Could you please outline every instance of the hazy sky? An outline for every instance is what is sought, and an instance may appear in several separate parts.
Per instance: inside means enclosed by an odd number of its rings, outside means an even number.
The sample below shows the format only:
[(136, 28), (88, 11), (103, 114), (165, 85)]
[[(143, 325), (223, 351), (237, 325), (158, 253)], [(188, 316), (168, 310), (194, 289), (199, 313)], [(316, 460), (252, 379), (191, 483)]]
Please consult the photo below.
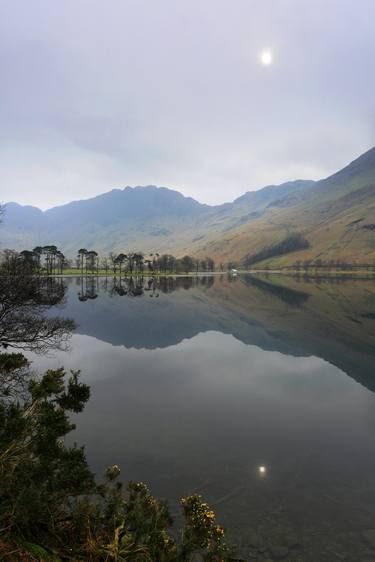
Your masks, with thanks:
[[(317, 179), (332, 173), (375, 144), (375, 0), (0, 0), (0, 199), (48, 207), (74, 199), (85, 198), (120, 186), (153, 184), (172, 187), (205, 203), (225, 202), (264, 185), (298, 178)], [(263, 66), (259, 54), (266, 48), (273, 52), (273, 65)]]

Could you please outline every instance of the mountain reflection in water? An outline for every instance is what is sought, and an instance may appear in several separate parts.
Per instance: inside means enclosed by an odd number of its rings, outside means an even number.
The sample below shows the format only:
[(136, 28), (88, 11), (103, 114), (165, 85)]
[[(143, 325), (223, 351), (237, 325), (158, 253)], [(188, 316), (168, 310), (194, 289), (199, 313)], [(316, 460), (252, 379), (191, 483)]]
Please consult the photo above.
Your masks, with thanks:
[(362, 280), (310, 280), (277, 276), (220, 276), (114, 280), (101, 278), (67, 279), (68, 297), (63, 307), (50, 313), (71, 317), (78, 325), (69, 354), (59, 353), (53, 357), (33, 358), (39, 369), (62, 363), (69, 368), (81, 368), (84, 379), (91, 383), (92, 397), (84, 413), (78, 417), (74, 439), (85, 444), (90, 465), (100, 473), (110, 463), (121, 463), (125, 479), (140, 479), (149, 483), (154, 493), (173, 502), (182, 494), (200, 491), (214, 507), (246, 555), (260, 560), (284, 558), (295, 561), (369, 560), (375, 557), (363, 532), (375, 526), (375, 282)]
[[(375, 308), (375, 281), (331, 279), (322, 280), (294, 279), (274, 275), (262, 276), (242, 275), (236, 278), (224, 276), (131, 278), (114, 281), (110, 278), (85, 278), (68, 279), (70, 299), (62, 314), (77, 320), (79, 333), (89, 335), (115, 345), (150, 349), (174, 345), (201, 332), (213, 330), (231, 334), (244, 343), (257, 345), (266, 350), (305, 356), (316, 355), (335, 365), (369, 388), (375, 390), (374, 362), (375, 354), (375, 322), (372, 315)], [(73, 295), (76, 288), (80, 302), (100, 298), (97, 304), (83, 308), (77, 306)], [(151, 303), (148, 298), (159, 298), (165, 296), (159, 303)], [(136, 304), (130, 301), (135, 297), (149, 297), (138, 300)], [(116, 297), (127, 297), (121, 303)]]

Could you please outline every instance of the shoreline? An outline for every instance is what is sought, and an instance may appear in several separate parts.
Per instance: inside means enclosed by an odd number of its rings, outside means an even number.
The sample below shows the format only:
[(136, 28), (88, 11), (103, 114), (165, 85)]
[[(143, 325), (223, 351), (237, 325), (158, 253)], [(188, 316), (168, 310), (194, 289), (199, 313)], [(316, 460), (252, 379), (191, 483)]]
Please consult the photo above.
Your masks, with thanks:
[[(234, 277), (246, 274), (251, 275), (282, 275), (287, 277), (300, 278), (319, 279), (332, 278), (375, 279), (375, 271), (364, 270), (346, 271), (339, 270), (323, 271), (321, 270), (307, 271), (283, 269), (254, 269), (250, 270), (239, 270), (235, 273), (228, 271), (218, 271), (196, 272), (181, 273), (163, 272), (152, 273), (148, 272), (128, 274), (121, 274), (121, 278), (136, 277), (193, 277), (216, 276), (228, 275)], [(65, 278), (120, 278), (120, 274), (108, 273), (98, 272), (100, 273), (68, 273), (45, 275), (40, 276), (42, 277)]]

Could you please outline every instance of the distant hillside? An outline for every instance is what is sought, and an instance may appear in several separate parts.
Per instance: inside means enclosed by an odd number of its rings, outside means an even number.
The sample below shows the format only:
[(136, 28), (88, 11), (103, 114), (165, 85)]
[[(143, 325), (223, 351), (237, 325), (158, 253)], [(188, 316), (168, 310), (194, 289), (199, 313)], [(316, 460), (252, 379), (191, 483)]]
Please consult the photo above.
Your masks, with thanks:
[(256, 192), (249, 192), (232, 203), (216, 206), (204, 205), (173, 190), (153, 186), (117, 189), (90, 199), (77, 201), (42, 212), (34, 207), (22, 206), (15, 203), (8, 203), (0, 235), (1, 246), (17, 249), (30, 248), (37, 245), (55, 244), (62, 248), (67, 256), (75, 256), (78, 248), (84, 246), (101, 252), (134, 250), (178, 253), (213, 234), (217, 235), (246, 223), (262, 215), (268, 205), (287, 194), (300, 193), (303, 189), (311, 186), (313, 182), (296, 181), (278, 186), (270, 186)]
[(203, 244), (194, 245), (193, 252), (199, 255), (209, 254), (224, 262), (231, 260), (243, 263), (248, 256), (260, 255), (265, 249), (273, 248), (297, 233), (309, 243), (307, 248), (257, 261), (254, 267), (281, 267), (308, 260), (312, 261), (321, 260), (325, 262), (341, 260), (353, 263), (375, 263), (375, 147), (337, 173), (306, 188), (284, 196), (268, 205), (264, 212), (254, 220), (218, 236), (213, 236)]
[(253, 267), (282, 267), (299, 262), (321, 260), (325, 262), (339, 260), (354, 263), (375, 263), (375, 147), (337, 173), (319, 182), (299, 180), (248, 192), (231, 203), (215, 206), (204, 205), (171, 189), (152, 186), (118, 189), (87, 200), (77, 201), (43, 212), (35, 208), (8, 202), (0, 236), (0, 246), (18, 249), (31, 248), (36, 245), (55, 244), (62, 248), (66, 255), (74, 257), (79, 247), (93, 248), (100, 252), (136, 250), (146, 252), (166, 252), (178, 255), (212, 256), (218, 262), (236, 261), (240, 264), (251, 263)]

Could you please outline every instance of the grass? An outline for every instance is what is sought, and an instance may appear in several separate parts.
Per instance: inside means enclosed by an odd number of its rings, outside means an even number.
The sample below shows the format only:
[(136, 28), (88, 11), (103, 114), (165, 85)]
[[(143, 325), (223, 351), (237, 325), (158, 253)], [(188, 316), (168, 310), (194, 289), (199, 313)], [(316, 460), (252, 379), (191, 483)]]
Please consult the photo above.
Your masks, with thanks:
[[(70, 277), (68, 276), (77, 277), (112, 277), (119, 276), (119, 270), (115, 272), (111, 269), (107, 270), (103, 269), (93, 271), (83, 271), (83, 274), (80, 269), (70, 268), (63, 270), (63, 273), (57, 272), (52, 273), (51, 276), (58, 277)], [(145, 277), (172, 276), (174, 277), (179, 276), (195, 276), (216, 275), (226, 273), (221, 271), (201, 271), (179, 272), (167, 271), (151, 272), (146, 270), (142, 272), (133, 272), (132, 276), (137, 276), (141, 275)], [(123, 277), (131, 275), (128, 271), (121, 270), (121, 276)]]
[[(278, 267), (272, 267), (261, 265), (259, 267), (247, 268), (238, 268), (238, 274), (248, 273), (251, 274), (280, 274), (294, 276), (306, 276), (310, 278), (337, 277), (371, 279), (375, 277), (375, 266), (348, 265), (347, 268), (323, 267), (317, 267), (311, 266), (306, 269), (302, 267), (298, 269), (295, 264), (289, 265), (288, 264)], [(218, 275), (228, 274), (229, 270), (221, 271), (205, 271), (177, 272), (157, 272), (153, 273), (148, 271), (133, 273), (133, 276), (141, 275), (144, 277), (178, 277), (195, 276)], [(49, 276), (56, 277), (119, 277), (119, 271), (108, 270), (100, 269), (94, 272), (89, 271), (82, 274), (80, 269), (71, 268), (69, 269), (64, 269), (62, 274), (56, 272)], [(122, 271), (120, 276), (124, 277), (129, 276), (129, 272)]]

